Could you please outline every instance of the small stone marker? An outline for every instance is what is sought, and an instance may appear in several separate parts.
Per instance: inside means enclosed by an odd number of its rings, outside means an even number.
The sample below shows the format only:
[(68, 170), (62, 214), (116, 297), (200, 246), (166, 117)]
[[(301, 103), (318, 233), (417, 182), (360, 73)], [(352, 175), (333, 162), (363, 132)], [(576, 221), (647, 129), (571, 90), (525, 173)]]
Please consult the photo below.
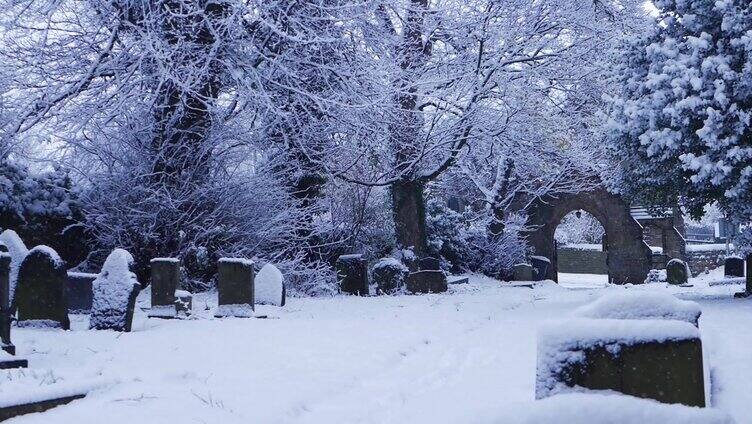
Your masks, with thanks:
[(513, 266), (513, 275), (514, 281), (534, 281), (535, 276), (534, 275), (534, 269), (532, 265), (524, 263), (520, 263)]
[(351, 254), (349, 255), (343, 255), (338, 258), (336, 266), (340, 284), (340, 292), (363, 296), (367, 296), (369, 292), (367, 269), (367, 263), (361, 254)]
[(177, 314), (182, 317), (189, 317), (192, 313), (192, 301), (193, 297), (191, 293), (187, 291), (183, 290), (176, 290), (175, 295), (175, 305)]
[(254, 298), (256, 304), (279, 306), (284, 306), (286, 301), (286, 289), (283, 275), (279, 269), (270, 263), (266, 263), (255, 277), (254, 286), (255, 293)]
[(371, 271), (371, 276), (373, 281), (376, 285), (379, 293), (389, 294), (398, 292), (404, 288), (406, 284), (406, 280), (409, 274), (408, 268), (395, 258), (383, 258), (374, 265)]
[(611, 390), (642, 398), (649, 398), (665, 403), (679, 403), (690, 406), (705, 407), (705, 396), (702, 346), (698, 330), (690, 323), (678, 321), (581, 319), (560, 322), (542, 327), (538, 340), (538, 361), (536, 381), (536, 398), (540, 399), (561, 393), (585, 389), (596, 390)]
[(254, 317), (254, 275), (253, 262), (247, 259), (233, 258), (221, 258), (218, 263), (218, 300), (219, 305), (215, 313), (215, 317), (236, 317), (243, 318)]
[(24, 326), (61, 328), (67, 330), (70, 328), (65, 285), (66, 287), (67, 274), (65, 264), (59, 256), (52, 248), (45, 246), (37, 246), (30, 251), (21, 264), (18, 277), (15, 298), (18, 311), (18, 326)]
[(10, 267), (11, 257), (3, 252), (0, 256), (0, 369), (19, 368), (24, 368), (28, 365), (26, 360), (13, 358), (16, 352), (15, 347), (12, 343), (10, 335), (11, 327), (11, 315), (9, 299), (9, 287)]
[(93, 299), (93, 283), (99, 274), (72, 272), (67, 272), (67, 282), (66, 286), (68, 303), (68, 309), (70, 314), (87, 314), (91, 311)]
[(173, 318), (177, 317), (177, 312), (175, 304), (175, 291), (179, 288), (180, 274), (180, 263), (179, 259), (173, 258), (155, 258), (150, 261), (151, 265), (151, 308), (148, 314), (149, 317), (158, 318)]
[(744, 277), (744, 261), (741, 257), (735, 256), (730, 256), (725, 259), (724, 264), (724, 275), (727, 277)]
[(534, 281), (541, 281), (545, 279), (550, 262), (548, 258), (541, 256), (531, 256), (530, 258), (531, 264), (534, 270)]
[(677, 285), (686, 284), (690, 275), (689, 270), (687, 264), (683, 261), (679, 259), (671, 259), (666, 266), (667, 278), (667, 282), (670, 284)]
[(447, 278), (443, 271), (437, 270), (426, 270), (415, 272), (409, 274), (406, 283), (407, 291), (411, 293), (439, 293), (446, 292), (448, 288)]
[(98, 277), (93, 282), (93, 298), (90, 321), (90, 328), (100, 330), (111, 330), (127, 332), (131, 331), (136, 299), (141, 287), (133, 270), (133, 258), (130, 253), (122, 249), (115, 249), (107, 258)]

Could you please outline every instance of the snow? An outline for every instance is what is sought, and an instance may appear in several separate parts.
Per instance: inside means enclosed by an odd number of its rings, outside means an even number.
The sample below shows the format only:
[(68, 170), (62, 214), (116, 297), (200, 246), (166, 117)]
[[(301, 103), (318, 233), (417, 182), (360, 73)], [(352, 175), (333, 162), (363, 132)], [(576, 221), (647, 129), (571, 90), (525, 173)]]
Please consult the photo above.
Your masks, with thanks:
[(177, 310), (175, 305), (153, 305), (149, 310), (149, 316), (153, 317), (172, 318), (177, 316)]
[(567, 393), (520, 405), (512, 412), (508, 413), (495, 422), (509, 424), (550, 424), (555, 423), (578, 424), (662, 424), (666, 423), (677, 424), (731, 424), (735, 422), (728, 414), (716, 409), (689, 407), (677, 404), (663, 404), (656, 401), (606, 392), (596, 392), (592, 393)]
[(249, 318), (255, 316), (254, 307), (248, 304), (226, 304), (224, 305), (219, 305), (216, 310), (215, 317), (228, 317)]
[(9, 298), (13, 300), (20, 266), (29, 251), (21, 239), (15, 231), (9, 229), (0, 233), (0, 243), (5, 244), (11, 257), (10, 273)]
[(255, 278), (254, 285), (254, 302), (258, 304), (265, 304), (278, 306), (282, 306), (282, 300), (284, 285), (284, 277), (280, 270), (272, 264), (266, 264), (261, 269)]
[(58, 398), (83, 394), (102, 386), (103, 382), (94, 380), (90, 381), (77, 381), (69, 382), (55, 375), (53, 371), (39, 371), (32, 369), (14, 369), (3, 373), (0, 377), (0, 408)]
[(685, 321), (694, 325), (701, 315), (700, 305), (695, 302), (680, 300), (670, 294), (662, 292), (637, 292), (626, 291), (605, 294), (595, 301), (576, 309), (574, 315), (584, 318), (613, 319), (668, 319)]
[(93, 297), (90, 324), (91, 328), (102, 329), (126, 328), (126, 313), (132, 291), (140, 289), (140, 285), (131, 269), (133, 265), (134, 259), (130, 253), (122, 249), (115, 249), (106, 259), (99, 275), (92, 283)]
[(243, 258), (231, 258), (225, 257), (219, 259), (220, 264), (221, 263), (225, 263), (240, 264), (248, 266), (252, 266), (254, 265), (254, 261), (249, 259)]
[[(432, 423), (624, 423), (620, 419), (582, 420), (582, 414), (600, 418), (614, 408), (629, 417), (645, 410), (641, 423), (715, 423), (712, 410), (697, 411), (674, 405), (662, 405), (620, 396), (602, 402), (571, 395), (534, 402), (537, 345), (536, 332), (547, 320), (569, 317), (575, 309), (611, 292), (663, 292), (698, 302), (703, 310), (701, 332), (712, 374), (712, 406), (745, 424), (752, 413), (752, 393), (748, 388), (752, 375), (752, 302), (731, 298), (738, 286), (710, 287), (694, 277), (690, 288), (654, 284), (570, 289), (548, 282), (537, 283), (532, 289), (508, 287), (489, 277), (471, 276), (468, 284), (451, 286), (448, 293), (416, 296), (289, 298), (286, 308), (257, 305), (256, 313), (277, 315), (277, 319), (213, 319), (217, 293), (194, 293), (194, 320), (147, 320), (146, 313), (137, 309), (132, 334), (89, 330), (86, 317), (72, 315), (72, 332), (14, 328), (13, 339), (20, 357), (27, 358), (34, 372), (54, 371), (56, 377), (68, 382), (107, 381), (84, 399), (44, 413), (17, 418), (13, 424), (101, 423), (116, 424), (159, 424), (167, 422), (242, 424), (249, 423)], [(148, 292), (139, 296), (148, 303)]]
[[(720, 244), (686, 244), (686, 252), (700, 252), (721, 251), (726, 251), (727, 245), (724, 243)], [(729, 249), (733, 250), (734, 248), (733, 244), (729, 245)]]
[(542, 256), (530, 256), (530, 259), (534, 259), (540, 261), (550, 263), (550, 259), (547, 258)]
[(56, 251), (52, 248), (48, 246), (44, 245), (38, 245), (30, 250), (27, 256), (39, 252), (43, 254), (49, 258), (53, 263), (56, 268), (65, 267), (65, 263)]
[(563, 248), (577, 250), (583, 250), (602, 251), (602, 244), (579, 243), (574, 243), (570, 244), (565, 244), (560, 246), (560, 248)]
[(151, 263), (158, 262), (164, 262), (179, 263), (180, 261), (180, 259), (176, 258), (154, 258), (150, 261)]

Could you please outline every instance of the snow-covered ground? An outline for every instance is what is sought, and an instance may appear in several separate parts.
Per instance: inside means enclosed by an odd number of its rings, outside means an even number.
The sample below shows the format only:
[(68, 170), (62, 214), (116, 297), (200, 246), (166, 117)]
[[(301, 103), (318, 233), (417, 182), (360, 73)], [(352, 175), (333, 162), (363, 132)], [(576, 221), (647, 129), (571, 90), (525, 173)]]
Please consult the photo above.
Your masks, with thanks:
[(31, 369), (24, 371), (3, 371), (0, 375), (0, 397), (33, 389), (28, 382), (97, 386), (88, 397), (47, 412), (15, 418), (9, 423), (86, 423), (129, 424), (170, 423), (507, 423), (521, 411), (533, 411), (537, 329), (543, 322), (571, 317), (573, 310), (603, 294), (621, 290), (652, 290), (669, 292), (700, 303), (703, 313), (699, 325), (710, 362), (713, 382), (712, 404), (734, 416), (739, 424), (747, 423), (752, 415), (752, 300), (733, 300), (731, 296), (741, 285), (707, 286), (711, 275), (696, 279), (692, 288), (668, 287), (664, 284), (621, 287), (607, 286), (586, 276), (568, 277), (576, 289), (544, 282), (534, 288), (510, 287), (489, 278), (472, 277), (470, 283), (452, 286), (449, 293), (437, 295), (289, 299), (286, 308), (259, 306), (271, 319), (211, 319), (216, 295), (199, 295), (194, 301), (194, 320), (150, 320), (139, 310), (132, 334), (87, 330), (87, 317), (73, 316), (72, 331), (14, 329), (14, 339), (20, 355), (29, 359)]

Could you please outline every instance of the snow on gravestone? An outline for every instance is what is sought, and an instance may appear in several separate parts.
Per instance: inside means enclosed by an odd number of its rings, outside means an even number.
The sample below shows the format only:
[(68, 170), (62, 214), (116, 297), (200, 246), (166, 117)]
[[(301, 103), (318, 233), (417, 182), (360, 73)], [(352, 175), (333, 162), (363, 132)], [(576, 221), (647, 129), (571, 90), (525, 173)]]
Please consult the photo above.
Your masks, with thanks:
[(148, 316), (155, 318), (177, 318), (177, 311), (175, 301), (175, 293), (179, 286), (180, 276), (180, 263), (179, 259), (173, 258), (155, 258), (150, 261), (151, 269), (151, 307)]
[(231, 317), (248, 318), (254, 316), (254, 276), (253, 261), (247, 259), (237, 258), (221, 258), (218, 263), (218, 307), (215, 313), (215, 317)]
[(705, 407), (705, 394), (702, 347), (698, 329), (689, 323), (675, 320), (625, 320), (603, 319), (572, 319), (548, 324), (541, 327), (538, 336), (538, 353), (536, 383), (536, 398), (540, 399), (560, 393), (578, 391), (583, 389), (600, 390), (611, 390), (633, 396), (652, 399), (666, 403), (680, 403), (689, 406)]
[(668, 293), (641, 291), (618, 292), (606, 294), (594, 301), (575, 310), (574, 315), (583, 318), (606, 319), (660, 319), (685, 321), (697, 327), (699, 318), (701, 314), (701, 308), (696, 302), (680, 300)]
[(283, 275), (279, 269), (270, 263), (263, 266), (255, 277), (254, 285), (255, 295), (255, 303), (264, 305), (285, 306), (286, 289)]
[(371, 276), (373, 281), (376, 285), (379, 293), (383, 293), (390, 294), (399, 292), (405, 288), (407, 278), (409, 274), (409, 269), (401, 262), (395, 258), (387, 257), (379, 260), (373, 267), (371, 271)]
[(687, 263), (679, 259), (672, 259), (666, 264), (667, 277), (667, 281), (669, 284), (676, 285), (686, 284), (691, 274)]
[(17, 284), (18, 276), (21, 264), (29, 251), (28, 249), (16, 232), (12, 230), (5, 230), (0, 235), (0, 241), (6, 246), (11, 257), (10, 275), (9, 296), (12, 307), (14, 309), (13, 305), (15, 305), (15, 289)]
[(131, 330), (136, 298), (140, 290), (140, 285), (132, 269), (134, 260), (130, 253), (122, 249), (115, 249), (107, 258), (98, 277), (92, 282), (93, 296), (90, 323), (90, 329), (104, 330), (108, 329), (127, 332)]
[(37, 246), (30, 251), (21, 264), (19, 271), (15, 297), (16, 304), (18, 311), (18, 326), (60, 327), (67, 330), (70, 326), (68, 315), (66, 292), (65, 288), (67, 276), (65, 263), (52, 248), (45, 246)]

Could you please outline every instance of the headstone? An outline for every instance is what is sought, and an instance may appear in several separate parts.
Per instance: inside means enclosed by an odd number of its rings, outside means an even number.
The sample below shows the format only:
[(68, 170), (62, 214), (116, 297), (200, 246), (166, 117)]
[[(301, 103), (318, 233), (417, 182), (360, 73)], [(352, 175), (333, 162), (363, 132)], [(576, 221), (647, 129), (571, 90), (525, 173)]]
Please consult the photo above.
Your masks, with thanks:
[(29, 251), (21, 239), (15, 231), (9, 229), (0, 233), (0, 240), (6, 247), (11, 257), (9, 293), (12, 314), (15, 313), (15, 288), (17, 284), (18, 276), (21, 264)]
[(653, 399), (665, 403), (680, 403), (690, 406), (705, 407), (705, 397), (702, 346), (698, 329), (686, 322), (676, 321), (579, 319), (549, 324), (542, 327), (538, 340), (538, 361), (536, 383), (536, 398), (540, 399), (561, 393), (581, 391), (582, 389), (614, 391), (637, 397)]
[(215, 313), (215, 317), (234, 317), (245, 318), (254, 316), (254, 275), (253, 262), (247, 259), (229, 258), (221, 258), (218, 264), (218, 301), (219, 305)]
[(437, 293), (446, 292), (448, 288), (447, 279), (443, 271), (434, 271), (426, 270), (410, 273), (408, 276), (406, 283), (407, 291), (411, 293)]
[(690, 273), (687, 265), (684, 261), (677, 259), (672, 259), (666, 264), (667, 280), (669, 284), (676, 285), (687, 284)]
[(191, 293), (187, 291), (183, 290), (177, 290), (175, 293), (175, 302), (176, 312), (179, 316), (184, 317), (189, 317), (192, 313), (192, 301), (193, 297)]
[(284, 306), (286, 301), (286, 289), (283, 275), (279, 269), (270, 262), (263, 266), (255, 277), (254, 286), (255, 293), (254, 298), (256, 304), (279, 306)]
[(336, 266), (340, 285), (340, 291), (344, 293), (363, 296), (367, 296), (369, 292), (367, 269), (367, 263), (361, 254), (352, 254), (350, 255), (343, 255), (338, 258)]
[(725, 259), (724, 264), (724, 275), (727, 277), (744, 277), (744, 261), (741, 257), (735, 256), (730, 256)]
[(37, 246), (30, 251), (21, 264), (15, 296), (18, 313), (18, 326), (53, 327), (68, 330), (70, 326), (65, 285), (66, 287), (67, 274), (65, 264), (59, 256), (52, 248), (45, 246)]
[(735, 293), (735, 298), (746, 298), (752, 296), (752, 272), (749, 271), (752, 270), (752, 253), (748, 253), (745, 260), (746, 262), (746, 269), (747, 269), (745, 281), (745, 290), (741, 292)]
[(149, 317), (160, 318), (173, 318), (177, 317), (177, 312), (175, 304), (175, 291), (179, 288), (180, 274), (180, 263), (179, 259), (171, 258), (155, 258), (150, 261), (151, 267), (151, 308), (148, 314)]
[(100, 273), (93, 282), (93, 298), (90, 319), (90, 328), (100, 330), (111, 330), (128, 332), (131, 330), (136, 300), (141, 287), (133, 270), (133, 259), (129, 252), (122, 249), (115, 249), (107, 258)]
[(419, 270), (440, 270), (440, 263), (439, 259), (432, 257), (424, 257), (419, 260)]
[(513, 270), (514, 281), (534, 281), (534, 270), (533, 266), (529, 264), (522, 263), (514, 265)]
[(87, 314), (91, 311), (93, 299), (93, 283), (99, 274), (72, 272), (67, 272), (67, 282), (66, 286), (68, 303), (68, 309), (70, 314)]
[(393, 258), (383, 258), (374, 265), (371, 271), (371, 276), (373, 281), (376, 285), (379, 293), (384, 293), (389, 294), (398, 292), (404, 288), (406, 284), (406, 280), (409, 274), (408, 268), (398, 260)]
[(10, 337), (11, 325), (11, 313), (9, 299), (9, 280), (11, 256), (5, 253), (0, 253), (0, 369), (24, 368), (28, 366), (28, 362), (23, 359), (19, 359), (15, 357), (16, 351)]
[(548, 258), (541, 256), (531, 256), (530, 258), (531, 264), (534, 270), (533, 277), (533, 281), (541, 281), (545, 279), (550, 262)]

